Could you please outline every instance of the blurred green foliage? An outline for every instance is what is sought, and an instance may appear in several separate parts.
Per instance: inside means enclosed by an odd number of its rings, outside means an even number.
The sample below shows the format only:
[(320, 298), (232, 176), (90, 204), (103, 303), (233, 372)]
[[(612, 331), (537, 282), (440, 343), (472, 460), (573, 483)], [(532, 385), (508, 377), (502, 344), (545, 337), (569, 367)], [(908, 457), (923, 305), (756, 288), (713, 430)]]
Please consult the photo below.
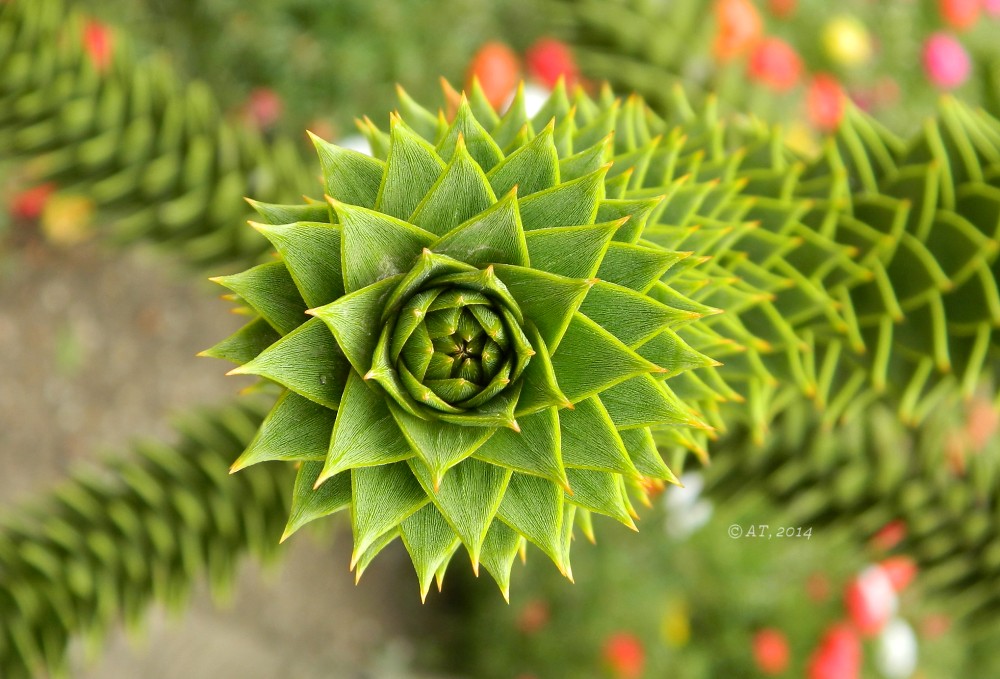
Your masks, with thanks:
[(420, 101), (439, 94), (439, 75), (460, 83), (473, 54), (487, 40), (502, 40), (521, 53), (545, 30), (540, 6), (531, 0), (301, 0), (86, 0), (85, 5), (100, 19), (127, 29), (136, 45), (168, 52), (184, 75), (208, 80), (224, 107), (238, 110), (255, 88), (272, 88), (284, 102), (284, 114), (277, 127), (284, 133), (300, 136), (303, 129), (321, 119), (331, 123), (336, 137), (355, 133), (354, 117), (391, 111), (395, 102), (394, 83), (401, 84)]

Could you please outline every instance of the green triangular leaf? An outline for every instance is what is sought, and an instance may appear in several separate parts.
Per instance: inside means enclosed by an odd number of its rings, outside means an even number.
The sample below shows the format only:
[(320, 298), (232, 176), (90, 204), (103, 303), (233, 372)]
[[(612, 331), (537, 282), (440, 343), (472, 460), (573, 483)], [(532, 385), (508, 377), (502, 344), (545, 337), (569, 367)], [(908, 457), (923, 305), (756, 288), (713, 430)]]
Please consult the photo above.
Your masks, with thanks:
[(276, 330), (284, 336), (309, 319), (304, 313), (307, 307), (284, 263), (279, 261), (259, 265), (236, 275), (215, 277), (211, 279), (237, 294)]
[(469, 105), (476, 119), (486, 128), (491, 129), (499, 123), (500, 118), (489, 101), (477, 77), (473, 74), (471, 85), (468, 89), (468, 95)]
[(665, 369), (671, 374), (704, 367), (719, 365), (718, 362), (691, 348), (677, 333), (669, 329), (665, 329), (635, 350), (638, 354)]
[(592, 281), (568, 278), (521, 266), (499, 265), (495, 267), (495, 274), (504, 284), (520, 308), (525, 318), (532, 321), (550, 351), (555, 352), (575, 312), (580, 308), (592, 285)]
[(431, 247), (433, 251), (477, 267), (493, 264), (514, 264), (528, 267), (529, 260), (524, 231), (521, 225), (516, 194), (510, 191), (503, 199), (446, 234)]
[(386, 405), (384, 396), (366, 383), (357, 372), (351, 371), (346, 384), (329, 442), (325, 465), (320, 478), (324, 480), (345, 470), (357, 467), (386, 464), (407, 459), (414, 455)]
[(633, 347), (652, 337), (670, 324), (676, 324), (693, 320), (701, 316), (696, 313), (677, 309), (664, 305), (645, 295), (625, 287), (602, 281), (593, 286), (580, 307), (582, 313), (608, 331), (626, 345)]
[[(612, 137), (608, 135), (598, 143), (559, 161), (560, 175), (562, 181), (569, 181), (597, 171), (612, 159)], [(586, 143), (576, 138), (574, 144)]]
[(567, 495), (566, 501), (593, 512), (612, 517), (630, 528), (635, 529), (635, 524), (622, 497), (622, 492), (618, 480), (618, 476), (607, 472), (581, 469), (568, 469), (567, 471), (573, 491), (573, 495)]
[(454, 466), (436, 489), (430, 471), (420, 462), (413, 460), (409, 463), (412, 470), (435, 505), (469, 551), (474, 570), (478, 572), (480, 551), (490, 525), (495, 517), (512, 472), (506, 469), (472, 459), (467, 459)]
[(278, 341), (281, 336), (271, 325), (261, 318), (256, 318), (232, 335), (210, 348), (199, 353), (198, 355), (226, 360), (241, 365), (252, 360), (268, 347)]
[(552, 356), (553, 367), (560, 387), (570, 400), (575, 403), (640, 373), (663, 371), (637, 354), (599, 325), (578, 312), (571, 322), (557, 351)]
[(381, 316), (390, 295), (404, 277), (400, 275), (382, 280), (375, 284), (346, 295), (325, 306), (310, 310), (311, 314), (326, 323), (350, 363), (359, 374), (364, 375), (372, 368), (373, 357), (382, 329)]
[(607, 165), (596, 172), (531, 195), (520, 201), (522, 223), (526, 231), (537, 229), (586, 224), (594, 223), (600, 201), (604, 198), (604, 178), (608, 169)]
[(494, 433), (494, 429), (482, 427), (467, 427), (437, 420), (423, 420), (404, 411), (393, 402), (388, 402), (390, 409), (400, 429), (414, 451), (427, 467), (431, 474), (433, 487), (439, 485), (448, 470), (477, 451)]
[(594, 396), (577, 403), (574, 410), (564, 409), (559, 411), (563, 460), (567, 467), (579, 468), (616, 473), (629, 476), (638, 476), (638, 472), (630, 458), (620, 435), (606, 409), (598, 397)]
[(550, 123), (533, 140), (513, 153), (489, 171), (487, 176), (496, 195), (506, 194), (516, 187), (518, 196), (524, 197), (545, 189), (551, 188), (559, 183), (559, 164), (558, 153), (553, 142), (553, 127)]
[(268, 204), (249, 199), (245, 199), (268, 225), (283, 225), (301, 221), (306, 222), (325, 222), (329, 220), (329, 214), (327, 205), (321, 202), (289, 205)]
[(596, 217), (597, 221), (606, 221), (617, 220), (625, 217), (629, 218), (614, 238), (615, 241), (634, 243), (639, 239), (651, 214), (663, 201), (663, 195), (651, 198), (639, 199), (608, 199), (601, 202)]
[(620, 431), (621, 438), (637, 470), (643, 475), (651, 478), (665, 480), (671, 483), (679, 482), (663, 461), (658, 451), (652, 434), (648, 428), (638, 428)]
[(382, 161), (352, 150), (342, 148), (325, 141), (310, 133), (311, 138), (319, 156), (326, 195), (340, 202), (370, 209), (374, 207), (383, 173), (384, 165)]
[(382, 535), (399, 524), (427, 503), (429, 499), (405, 461), (387, 465), (351, 469), (353, 503), (352, 508), (352, 527), (354, 538), (353, 567), (360, 555)]
[(430, 246), (435, 240), (434, 235), (412, 224), (378, 212), (341, 203), (333, 203), (342, 227), (342, 261), (344, 276), (345, 290), (350, 293), (394, 275), (408, 271), (424, 249)]
[(568, 486), (562, 460), (559, 423), (556, 408), (550, 408), (522, 417), (518, 421), (520, 432), (509, 429), (499, 429), (491, 438), (475, 451), (476, 458), (526, 474), (539, 476), (550, 480), (564, 487)]
[(459, 538), (438, 510), (433, 504), (427, 504), (402, 522), (400, 528), (402, 539), (416, 571), (420, 585), (421, 597), (424, 602), (436, 574), (444, 562), (449, 560), (459, 542)]
[(537, 546), (552, 559), (561, 572), (565, 573), (564, 558), (562, 547), (562, 530), (564, 499), (563, 489), (550, 481), (537, 477), (514, 473), (511, 478), (498, 512), (499, 518), (518, 533)]
[(354, 566), (356, 583), (360, 581), (362, 575), (378, 554), (391, 544), (396, 538), (400, 537), (400, 531), (398, 526), (397, 526), (377, 537), (361, 554), (356, 556), (356, 562)]
[(446, 169), (415, 210), (408, 221), (436, 235), (443, 235), (487, 208), (496, 202), (496, 197), (482, 169), (469, 154), (463, 141), (459, 140), (453, 156)]
[(334, 411), (290, 391), (284, 391), (264, 420), (252, 441), (232, 466), (230, 471), (234, 472), (260, 462), (275, 460), (293, 461), (298, 460), (323, 460), (328, 449), (336, 415)]
[(622, 221), (616, 221), (580, 226), (546, 228), (525, 232), (526, 240), (532, 268), (571, 278), (589, 279), (595, 276), (612, 238), (621, 225)]
[(524, 83), (520, 82), (511, 103), (499, 122), (493, 129), (492, 136), (500, 147), (506, 149), (511, 146), (523, 132), (530, 129), (525, 103), (524, 90)]
[(688, 408), (664, 385), (657, 381), (650, 375), (644, 374), (615, 385), (600, 393), (600, 398), (616, 426), (619, 430), (639, 427), (656, 426), (703, 426), (693, 416)]
[(474, 116), (467, 100), (463, 95), (454, 119), (444, 138), (437, 146), (439, 155), (446, 161), (450, 161), (457, 152), (458, 147), (463, 141), (470, 155), (483, 170), (487, 172), (503, 159), (503, 154), (499, 147), (492, 137)]
[(399, 105), (400, 115), (415, 132), (425, 139), (435, 139), (437, 134), (437, 117), (413, 99), (398, 83), (396, 89)]
[(626, 243), (614, 242), (610, 244), (598, 271), (597, 277), (608, 282), (624, 286), (640, 292), (646, 292), (657, 281), (661, 278), (672, 265), (690, 255), (685, 252), (675, 252), (659, 248), (647, 247)]
[(498, 519), (491, 524), (481, 551), (481, 563), (497, 583), (506, 600), (509, 600), (510, 577), (512, 566), (520, 548), (522, 539), (520, 535)]
[(333, 409), (337, 408), (345, 385), (350, 366), (327, 327), (318, 319), (312, 319), (281, 339), (248, 363), (233, 370), (228, 374), (246, 374), (257, 375), (278, 383), (315, 402)]
[(555, 86), (543, 105), (541, 106), (532, 119), (532, 126), (537, 129), (545, 125), (554, 117), (557, 121), (561, 121), (568, 116), (572, 106), (566, 91), (564, 79), (560, 77)]
[(299, 222), (281, 225), (270, 225), (254, 224), (255, 228), (269, 240), (281, 256), (297, 288), (308, 307), (314, 307), (329, 303), (344, 294), (343, 277), (341, 266), (341, 231), (339, 226), (320, 222)]
[(314, 490), (315, 482), (323, 466), (321, 462), (304, 462), (299, 469), (295, 481), (289, 518), (281, 538), (282, 543), (303, 526), (314, 520), (327, 516), (350, 506), (351, 500), (351, 481), (350, 474), (343, 474), (330, 480)]
[(568, 399), (559, 388), (551, 361), (549, 349), (533, 324), (527, 323), (525, 330), (536, 353), (526, 367), (520, 386), (520, 397), (517, 402), (516, 415), (521, 417), (552, 406), (563, 408), (572, 406)]
[(437, 154), (433, 146), (415, 133), (398, 118), (393, 118), (391, 122), (389, 153), (376, 202), (376, 209), (398, 219), (404, 220), (408, 218), (437, 180), (445, 168), (445, 164)]

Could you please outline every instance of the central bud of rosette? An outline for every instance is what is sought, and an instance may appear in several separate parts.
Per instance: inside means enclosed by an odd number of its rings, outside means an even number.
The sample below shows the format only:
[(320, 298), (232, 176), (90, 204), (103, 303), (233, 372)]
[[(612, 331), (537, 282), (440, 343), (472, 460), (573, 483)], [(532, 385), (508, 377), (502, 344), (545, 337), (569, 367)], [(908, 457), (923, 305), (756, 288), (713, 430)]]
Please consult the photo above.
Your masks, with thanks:
[(425, 250), (417, 266), (399, 284), (390, 297), (382, 316), (383, 327), (372, 360), (372, 368), (364, 377), (379, 383), (399, 406), (416, 416), (426, 419), (434, 418), (468, 426), (505, 425), (518, 430), (516, 422), (503, 416), (516, 401), (519, 380), (535, 352), (523, 328), (526, 321), (506, 286), (496, 277), (492, 266), (482, 270)]

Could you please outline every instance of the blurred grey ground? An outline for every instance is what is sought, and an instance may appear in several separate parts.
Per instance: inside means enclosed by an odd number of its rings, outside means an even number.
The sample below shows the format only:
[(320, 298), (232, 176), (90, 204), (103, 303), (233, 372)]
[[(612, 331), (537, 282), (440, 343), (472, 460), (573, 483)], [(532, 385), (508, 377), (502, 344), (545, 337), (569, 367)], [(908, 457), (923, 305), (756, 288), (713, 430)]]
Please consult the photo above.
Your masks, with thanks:
[[(91, 245), (58, 251), (31, 240), (0, 252), (0, 511), (16, 511), (16, 505), (59, 481), (75, 463), (101, 455), (127, 453), (129, 441), (142, 436), (173, 441), (168, 417), (191, 406), (231, 399), (247, 381), (222, 376), (228, 369), (222, 361), (195, 358), (195, 354), (235, 330), (240, 322), (217, 297), (221, 289), (188, 272), (166, 271), (164, 259), (149, 251), (103, 252)], [(348, 569), (351, 536), (340, 521), (331, 539), (317, 540), (304, 533), (289, 541), (284, 560), (263, 574), (258, 563), (243, 563), (230, 605), (220, 609), (209, 599), (203, 582), (187, 611), (176, 617), (154, 607), (139, 638), (116, 631), (96, 661), (84, 662), (82, 648), (74, 649), (79, 679), (221, 679), (421, 678), (411, 667), (426, 664), (446, 651), (436, 638), (441, 604), (421, 606), (413, 570), (398, 544), (373, 564), (358, 587)]]

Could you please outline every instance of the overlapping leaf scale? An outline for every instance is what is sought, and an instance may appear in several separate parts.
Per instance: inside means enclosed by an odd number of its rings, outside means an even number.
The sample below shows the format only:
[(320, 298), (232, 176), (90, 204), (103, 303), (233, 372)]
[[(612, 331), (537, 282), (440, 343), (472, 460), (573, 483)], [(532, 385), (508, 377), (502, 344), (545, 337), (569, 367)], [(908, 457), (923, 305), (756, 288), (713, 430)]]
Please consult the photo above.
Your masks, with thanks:
[[(592, 514), (602, 514), (633, 527), (631, 494), (644, 501), (647, 477), (676, 480), (658, 455), (651, 430), (676, 431), (675, 438), (701, 450), (712, 431), (704, 399), (722, 400), (736, 393), (718, 378), (678, 380), (692, 371), (716, 365), (703, 337), (721, 337), (708, 327), (695, 334), (700, 350), (682, 335), (718, 310), (696, 299), (696, 288), (670, 285), (703, 261), (645, 234), (674, 196), (687, 201), (680, 182), (668, 176), (669, 152), (664, 135), (650, 132), (646, 113), (635, 99), (624, 106), (605, 95), (599, 103), (560, 85), (540, 112), (528, 121), (520, 94), (502, 116), (488, 107), (478, 86), (453, 100), (452, 117), (435, 116), (401, 92), (399, 113), (391, 115), (387, 134), (371, 125), (374, 159), (316, 140), (329, 208), (251, 203), (265, 222), (255, 226), (276, 248), (280, 260), (219, 281), (260, 317), (206, 353), (239, 363), (236, 373), (257, 374), (286, 388), (264, 428), (234, 468), (271, 460), (298, 460), (301, 465), (286, 538), (310, 521), (349, 507), (355, 535), (354, 566), (360, 571), (399, 535), (417, 570), (424, 597), (461, 544), (477, 569), (481, 562), (507, 595), (514, 554), (531, 541), (569, 577), (569, 548), (576, 516), (592, 538)], [(476, 417), (445, 411), (429, 420), (422, 404), (405, 396), (427, 375), (441, 372), (412, 352), (452, 331), (462, 334), (461, 323), (472, 323), (467, 339), (506, 328), (527, 351), (509, 374), (516, 384), (511, 397), (475, 402)], [(497, 282), (459, 302), (440, 292), (427, 292), (427, 305), (406, 302), (431, 281), (477, 286), (490, 277)], [(476, 297), (504, 300), (500, 316), (476, 305)], [(459, 394), (439, 379), (426, 397)], [(289, 430), (296, 420), (307, 426), (300, 444)], [(621, 125), (634, 147), (615, 148)], [(389, 318), (402, 333), (395, 340), (382, 328)], [(392, 366), (403, 355), (412, 355), (403, 373)]]

